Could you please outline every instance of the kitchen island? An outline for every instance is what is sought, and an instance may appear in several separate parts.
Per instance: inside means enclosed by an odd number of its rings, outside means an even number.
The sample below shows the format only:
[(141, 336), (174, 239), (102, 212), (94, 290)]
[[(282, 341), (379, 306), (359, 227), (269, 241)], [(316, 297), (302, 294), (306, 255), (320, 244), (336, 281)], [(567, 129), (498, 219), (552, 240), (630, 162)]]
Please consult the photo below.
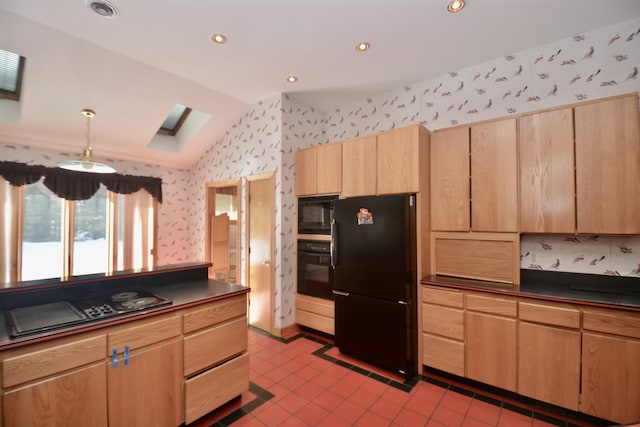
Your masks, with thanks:
[[(0, 359), (2, 363), (2, 426), (32, 425), (43, 420), (71, 425), (135, 425), (174, 426), (190, 423), (249, 389), (249, 370), (247, 348), (247, 288), (207, 279), (209, 263), (193, 263), (105, 275), (84, 276), (67, 280), (51, 280), (3, 291), (0, 296), (3, 318), (0, 324)], [(75, 323), (18, 336), (8, 330), (6, 315), (12, 310), (34, 306), (50, 307), (46, 304), (91, 299), (105, 293), (130, 294), (132, 289), (148, 292), (171, 303), (154, 307), (122, 312), (96, 319), (83, 319)]]
[(638, 279), (523, 270), (521, 286), (441, 276), (424, 277), (421, 281), (422, 338), (423, 342), (422, 363), (426, 370), (432, 369), (567, 409), (620, 423), (637, 422), (640, 418), (640, 329), (640, 288)]

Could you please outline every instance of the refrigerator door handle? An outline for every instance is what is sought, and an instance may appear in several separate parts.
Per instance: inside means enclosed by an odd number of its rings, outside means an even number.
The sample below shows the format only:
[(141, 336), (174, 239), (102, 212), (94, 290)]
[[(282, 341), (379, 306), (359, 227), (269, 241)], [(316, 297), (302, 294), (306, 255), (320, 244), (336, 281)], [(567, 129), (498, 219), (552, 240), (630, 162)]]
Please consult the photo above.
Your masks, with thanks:
[(330, 260), (331, 268), (334, 269), (336, 268), (337, 252), (337, 225), (334, 218), (331, 222), (331, 230), (330, 253)]
[(348, 297), (350, 294), (347, 292), (336, 290), (332, 290), (333, 294), (341, 296)]

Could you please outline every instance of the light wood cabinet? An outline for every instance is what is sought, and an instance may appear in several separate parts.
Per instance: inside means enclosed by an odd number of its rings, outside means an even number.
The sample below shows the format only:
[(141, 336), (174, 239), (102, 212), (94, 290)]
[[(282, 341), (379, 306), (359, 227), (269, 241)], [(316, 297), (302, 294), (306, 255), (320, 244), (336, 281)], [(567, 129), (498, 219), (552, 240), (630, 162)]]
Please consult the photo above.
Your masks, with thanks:
[(307, 327), (332, 335), (335, 333), (335, 305), (334, 301), (311, 297), (306, 295), (296, 294), (296, 323), (303, 326)]
[(342, 150), (340, 144), (333, 143), (296, 151), (296, 164), (295, 168), (296, 184), (296, 195), (300, 196), (321, 194), (340, 193), (342, 184)]
[(640, 234), (640, 145), (640, 124), (638, 106), (638, 94), (575, 106), (575, 112), (576, 193), (577, 201), (577, 233)]
[(351, 139), (342, 142), (343, 173), (342, 192), (342, 197), (352, 197), (390, 194), (413, 193), (427, 190), (428, 181), (423, 178), (428, 175), (428, 149), (429, 133), (420, 124), (396, 129), (378, 134)]
[(434, 202), (431, 206), (431, 229), (439, 231), (469, 231), (470, 227), (470, 169), (469, 144), (470, 132), (468, 127), (460, 127), (433, 132), (430, 145), (431, 151), (430, 157), (431, 173), (431, 196)]
[(342, 149), (342, 179), (342, 191), (341, 196), (348, 197), (375, 195), (377, 190), (377, 137), (374, 135), (345, 140), (341, 143)]
[(8, 351), (3, 354), (2, 369), (2, 385), (3, 425), (9, 427), (17, 426), (62, 425), (88, 425), (107, 426), (106, 372), (104, 355), (106, 351), (106, 339), (104, 334), (88, 336), (58, 339), (51, 343), (43, 343)]
[(184, 347), (183, 377), (184, 381), (185, 423), (190, 423), (249, 389), (248, 339), (247, 316), (246, 318), (247, 303), (246, 294), (215, 302), (186, 311), (183, 317)]
[(575, 218), (574, 138), (573, 119), (573, 108), (564, 108), (522, 116), (519, 120), (520, 228), (520, 232), (533, 233), (574, 233), (576, 229)]
[(583, 315), (582, 354), (582, 412), (619, 423), (625, 424), (640, 420), (640, 340), (640, 313), (621, 312), (616, 310), (584, 309)]
[(472, 205), (471, 214), (471, 229), (475, 231), (510, 232), (518, 232), (518, 204), (517, 147), (516, 120), (511, 118), (488, 122), (471, 126), (471, 201)]
[(122, 326), (108, 333), (108, 355), (111, 359), (107, 369), (109, 423), (114, 426), (119, 425), (148, 425), (174, 427), (182, 424), (182, 375), (181, 319), (177, 314), (170, 314), (158, 319), (152, 319), (136, 322), (132, 325)]
[(532, 398), (576, 411), (579, 410), (581, 342), (580, 323), (580, 310), (575, 307), (549, 303), (519, 301), (518, 350), (518, 393)]
[(463, 297), (462, 291), (441, 289), (428, 286), (421, 286), (422, 333), (423, 347), (422, 354), (422, 364), (431, 367), (460, 376), (465, 376), (465, 352), (464, 337), (465, 333), (464, 322)]
[(482, 296), (475, 294), (465, 294), (466, 315), (465, 324), (466, 338), (465, 342), (466, 350), (465, 362), (466, 368), (466, 374), (468, 378), (511, 391), (517, 391), (517, 363), (516, 358), (517, 350), (517, 323), (516, 319), (517, 311), (516, 301), (499, 298)]

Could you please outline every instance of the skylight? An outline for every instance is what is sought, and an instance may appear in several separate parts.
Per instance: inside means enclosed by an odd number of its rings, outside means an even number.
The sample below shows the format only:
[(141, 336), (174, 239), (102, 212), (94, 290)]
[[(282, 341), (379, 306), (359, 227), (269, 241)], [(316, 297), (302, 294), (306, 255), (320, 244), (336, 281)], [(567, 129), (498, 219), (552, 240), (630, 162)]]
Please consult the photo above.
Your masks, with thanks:
[(191, 111), (191, 109), (185, 106), (180, 104), (176, 104), (171, 111), (168, 116), (163, 123), (161, 127), (158, 131), (158, 133), (168, 135), (175, 136)]
[(4, 98), (19, 101), (25, 58), (15, 53), (0, 49), (0, 98)]

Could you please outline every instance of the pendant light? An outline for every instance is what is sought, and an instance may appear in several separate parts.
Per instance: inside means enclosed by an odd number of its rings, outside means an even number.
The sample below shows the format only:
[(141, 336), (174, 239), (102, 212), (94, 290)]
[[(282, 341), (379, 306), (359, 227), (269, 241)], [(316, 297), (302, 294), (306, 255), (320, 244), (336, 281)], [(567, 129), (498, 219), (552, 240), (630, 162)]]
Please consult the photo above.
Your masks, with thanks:
[(64, 161), (58, 163), (58, 167), (69, 170), (93, 173), (114, 173), (115, 169), (107, 165), (100, 163), (94, 161), (92, 157), (92, 148), (90, 145), (90, 121), (96, 114), (93, 110), (87, 109), (81, 110), (81, 114), (87, 118), (87, 144), (83, 151), (82, 156), (80, 160)]

